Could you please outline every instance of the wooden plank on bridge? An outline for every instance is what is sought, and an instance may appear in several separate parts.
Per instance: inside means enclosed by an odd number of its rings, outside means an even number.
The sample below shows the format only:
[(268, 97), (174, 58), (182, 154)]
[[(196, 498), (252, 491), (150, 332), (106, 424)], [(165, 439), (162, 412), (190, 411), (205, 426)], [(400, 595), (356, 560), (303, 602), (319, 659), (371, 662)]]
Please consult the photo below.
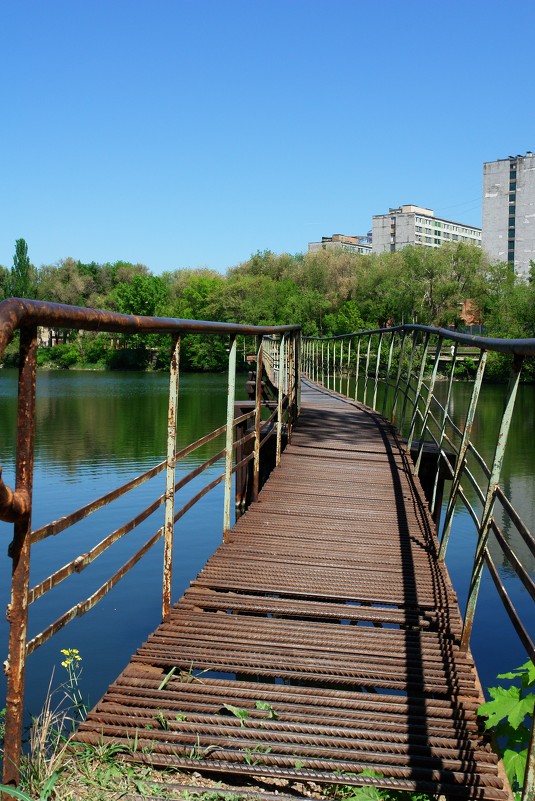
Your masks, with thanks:
[(448, 797), (500, 801), (509, 797), (496, 757), (479, 729), (475, 712), (482, 699), (472, 658), (459, 651), (460, 619), (455, 595), (444, 567), (436, 561), (437, 545), (433, 524), (404, 450), (387, 422), (366, 408), (304, 382), (301, 415), (280, 467), (274, 471), (257, 501), (236, 524), (227, 543), (220, 546), (174, 608), (169, 619), (152, 634), (79, 729), (77, 739), (95, 743), (103, 739), (137, 745), (134, 759), (167, 767), (205, 771), (236, 780), (236, 776), (376, 786), (440, 794)]

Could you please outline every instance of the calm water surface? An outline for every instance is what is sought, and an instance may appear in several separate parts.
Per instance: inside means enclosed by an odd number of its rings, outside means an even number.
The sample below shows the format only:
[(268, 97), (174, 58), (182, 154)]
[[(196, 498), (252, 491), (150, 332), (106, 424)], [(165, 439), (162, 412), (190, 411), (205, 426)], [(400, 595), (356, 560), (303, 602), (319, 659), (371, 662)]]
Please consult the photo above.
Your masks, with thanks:
[[(75, 509), (160, 462), (165, 456), (168, 383), (167, 374), (39, 371), (37, 387), (36, 432), (33, 527), (37, 527)], [(39, 711), (53, 668), (57, 685), (62, 678), (60, 649), (76, 646), (83, 656), (83, 693), (94, 704), (159, 622), (161, 605), (162, 543), (158, 544), (94, 610), (74, 621), (28, 659), (26, 708), (33, 713)], [(31, 586), (92, 546), (144, 508), (164, 490), (164, 473), (131, 494), (63, 533), (37, 544), (32, 551)], [(162, 524), (161, 510), (80, 574), (75, 574), (30, 608), (29, 636), (33, 636), (66, 610), (92, 593)], [(482, 584), (472, 645), (483, 686), (492, 684), (497, 673), (506, 671), (525, 661), (525, 657), (488, 576)], [(504, 469), (505, 487), (525, 522), (535, 530), (535, 388), (521, 386)], [(177, 599), (220, 542), (222, 523), (222, 486), (217, 487), (178, 523), (175, 543), (173, 599)], [(179, 447), (202, 436), (225, 422), (226, 375), (181, 375), (179, 410)], [(13, 487), (16, 419), (16, 371), (0, 371), (0, 463), (6, 483)], [(465, 602), (475, 537), (468, 513), (458, 512), (447, 561), (462, 610)], [(477, 443), (488, 462), (492, 457), (505, 388), (485, 386), (474, 430)], [(4, 558), (0, 559), (0, 607), (5, 607), (9, 594), (11, 561), (5, 557), (12, 527), (0, 522)], [(501, 567), (505, 582), (534, 629), (533, 603), (508, 569)], [(468, 384), (455, 384), (451, 409), (461, 425), (471, 389)], [(223, 446), (221, 440), (190, 456), (180, 469), (189, 469)], [(7, 623), (0, 615), (0, 636), (4, 655), (7, 649)], [(532, 576), (535, 571), (534, 558), (524, 549), (521, 554)], [(197, 481), (181, 493), (184, 501), (200, 487)], [(209, 470), (211, 479), (223, 471), (221, 462)], [(5, 679), (0, 677), (0, 708), (5, 694)], [(244, 378), (237, 392), (245, 396)], [(515, 533), (506, 529), (506, 533), (514, 542)]]
[[(33, 528), (68, 513), (150, 468), (165, 458), (169, 377), (159, 373), (116, 373), (69, 371), (38, 371), (37, 392)], [(28, 659), (26, 708), (33, 713), (39, 711), (53, 668), (57, 685), (64, 678), (60, 652), (61, 648), (78, 647), (83, 659), (83, 691), (94, 704), (161, 619), (162, 545), (160, 541), (93, 610), (72, 622)], [(32, 548), (31, 579), (32, 586), (135, 516), (165, 490), (165, 473), (57, 536), (48, 538)], [(82, 573), (75, 574), (30, 607), (29, 634), (31, 638), (76, 603), (88, 597), (163, 524), (163, 507), (133, 532), (121, 539)], [(218, 485), (178, 523), (175, 538), (173, 598), (178, 598), (221, 540), (223, 487)], [(227, 390), (226, 375), (182, 375), (180, 381), (178, 448), (200, 437), (225, 423)], [(14, 487), (17, 372), (5, 369), (0, 372), (0, 462), (6, 484)], [(0, 523), (3, 548), (0, 564), (0, 607), (4, 609), (9, 597), (11, 561), (5, 554), (13, 533), (9, 524)], [(186, 472), (225, 446), (222, 437), (185, 458), (178, 469)], [(220, 461), (204, 473), (210, 478), (193, 480), (179, 495), (179, 505), (224, 470)], [(0, 616), (0, 635), (4, 660), (7, 647), (8, 630), (3, 612)], [(238, 381), (237, 397), (245, 397), (245, 379)], [(0, 676), (0, 709), (5, 695), (5, 678)]]
[[(498, 673), (504, 673), (526, 661), (527, 656), (504, 610), (487, 569), (484, 570), (478, 602), (471, 645), (482, 683), (485, 688), (496, 684), (495, 678)], [(535, 530), (535, 386), (525, 385), (519, 388), (502, 471), (501, 484), (520, 516), (531, 531)], [(476, 538), (474, 526), (468, 513), (461, 504), (457, 511), (446, 560), (459, 600), (461, 611), (465, 608)], [(502, 385), (485, 384), (482, 388), (480, 400), (473, 427), (472, 439), (489, 466), (492, 462), (500, 421), (504, 406), (506, 387)], [(533, 601), (498, 548), (490, 539), (489, 546), (503, 582), (532, 639), (535, 639), (535, 613)], [(535, 578), (535, 558), (510, 522), (502, 516), (500, 504), (496, 504), (495, 514), (507, 540), (531, 576)], [(460, 429), (464, 428), (472, 386), (468, 383), (454, 383), (450, 411)], [(470, 486), (466, 491), (474, 507), (481, 510)], [(446, 396), (446, 381), (438, 387), (438, 395)], [(480, 486), (487, 487), (479, 473)], [(445, 495), (450, 488), (447, 482)]]

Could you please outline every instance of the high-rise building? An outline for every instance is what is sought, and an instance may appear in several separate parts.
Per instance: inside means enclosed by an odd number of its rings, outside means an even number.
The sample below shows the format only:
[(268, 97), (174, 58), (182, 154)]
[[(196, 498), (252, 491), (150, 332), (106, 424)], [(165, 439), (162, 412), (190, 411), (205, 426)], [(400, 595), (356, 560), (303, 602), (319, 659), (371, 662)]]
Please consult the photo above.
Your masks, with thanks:
[(481, 229), (465, 224), (435, 217), (433, 210), (413, 205), (403, 205), (398, 208), (391, 208), (388, 214), (372, 216), (372, 252), (379, 253), (398, 250), (408, 245), (415, 245), (431, 247), (439, 247), (445, 243), (458, 242), (462, 241), (481, 246)]
[(529, 151), (524, 156), (518, 155), (483, 164), (483, 213), (482, 246), (493, 260), (506, 261), (513, 265), (516, 273), (526, 275), (530, 268), (530, 260), (535, 260), (535, 155)]

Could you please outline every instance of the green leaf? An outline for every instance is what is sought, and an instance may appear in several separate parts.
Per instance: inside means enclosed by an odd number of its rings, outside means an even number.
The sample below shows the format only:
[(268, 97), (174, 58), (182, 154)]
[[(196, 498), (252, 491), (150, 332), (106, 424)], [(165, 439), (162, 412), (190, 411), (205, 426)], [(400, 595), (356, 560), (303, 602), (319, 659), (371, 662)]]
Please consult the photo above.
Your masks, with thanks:
[(383, 794), (377, 787), (369, 787), (355, 788), (353, 793), (345, 797), (344, 801), (381, 801)]
[(516, 781), (521, 788), (523, 783), (527, 761), (527, 749), (519, 752), (508, 749), (504, 752), (503, 759), (504, 766), (510, 783), (513, 788)]
[(268, 715), (267, 716), (268, 719), (272, 719), (274, 720), (278, 719), (278, 715), (274, 709), (273, 709), (272, 705), (266, 702), (260, 701), (256, 701), (255, 704), (256, 709), (267, 711)]
[(43, 785), (42, 796), (44, 799), (48, 799), (56, 782), (60, 775), (58, 771), (54, 771), (46, 780)]
[(1, 784), (0, 787), (0, 791), (7, 794), (14, 798), (19, 799), (19, 801), (33, 801), (33, 799), (27, 794), (17, 789), (10, 786)]
[(489, 688), (489, 693), (494, 700), (485, 703), (480, 706), (477, 713), (483, 716), (489, 716), (484, 728), (488, 729), (497, 725), (501, 719), (506, 718), (515, 729), (522, 723), (526, 715), (532, 713), (535, 697), (532, 693), (522, 699), (521, 695), (520, 688), (514, 686), (507, 689), (500, 687)]
[(535, 676), (535, 665), (529, 660), (522, 665), (510, 672), (505, 674), (498, 674), (498, 678), (515, 678), (521, 675), (526, 672), (531, 673)]
[(229, 704), (223, 704), (223, 707), (230, 712), (240, 720), (242, 726), (244, 722), (249, 716), (249, 712), (245, 709), (239, 708)]

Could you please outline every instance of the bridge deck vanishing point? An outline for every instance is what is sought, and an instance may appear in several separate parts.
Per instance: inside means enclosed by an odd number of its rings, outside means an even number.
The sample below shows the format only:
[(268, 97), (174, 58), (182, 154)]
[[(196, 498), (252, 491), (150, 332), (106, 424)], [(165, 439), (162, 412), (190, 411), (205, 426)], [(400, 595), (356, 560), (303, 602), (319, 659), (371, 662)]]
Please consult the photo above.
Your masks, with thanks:
[(148, 639), (80, 727), (77, 740), (96, 743), (103, 739), (137, 746), (133, 759), (158, 765), (212, 772), (236, 781), (236, 775), (303, 782), (373, 785), (442, 794), (449, 798), (509, 799), (496, 758), (477, 725), (475, 712), (482, 699), (472, 659), (458, 650), (461, 623), (456, 598), (444, 567), (436, 561), (437, 542), (434, 527), (405, 451), (385, 419), (359, 405), (303, 382), (301, 414), (279, 468), (273, 472), (256, 503), (237, 521), (228, 541), (219, 547), (163, 624)]

